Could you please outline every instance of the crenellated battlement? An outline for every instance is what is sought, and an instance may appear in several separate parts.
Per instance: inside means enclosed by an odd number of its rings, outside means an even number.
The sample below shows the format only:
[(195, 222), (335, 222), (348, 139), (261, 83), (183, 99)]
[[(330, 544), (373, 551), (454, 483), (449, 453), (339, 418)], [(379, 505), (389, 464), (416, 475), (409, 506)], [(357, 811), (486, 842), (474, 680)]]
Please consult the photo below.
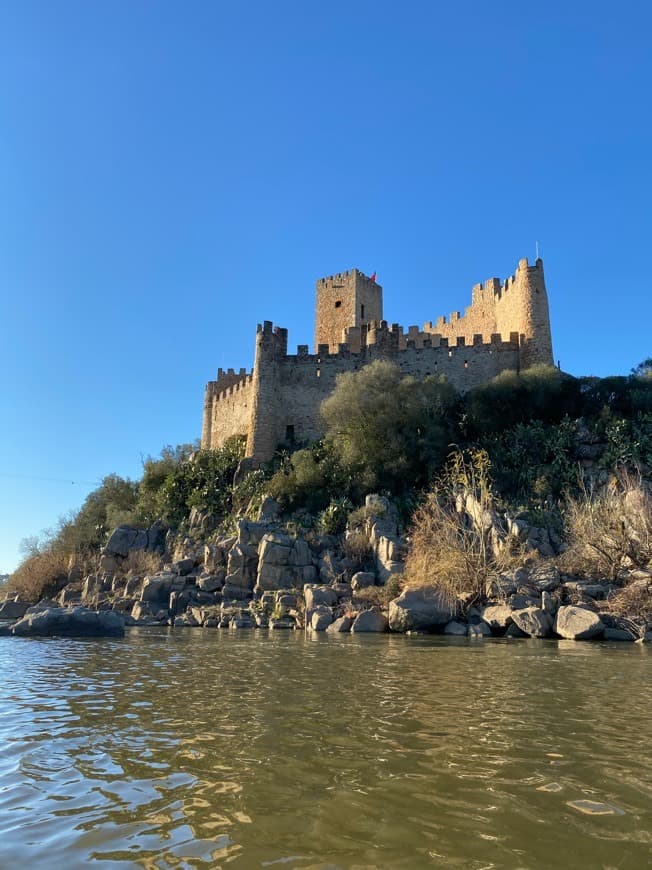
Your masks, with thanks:
[(206, 385), (202, 447), (217, 447), (233, 434), (247, 435), (247, 456), (259, 461), (269, 459), (281, 441), (311, 440), (322, 436), (319, 409), (322, 401), (334, 390), (339, 374), (357, 370), (378, 359), (392, 359), (404, 373), (419, 378), (442, 374), (462, 393), (506, 370), (518, 371), (538, 362), (553, 363), (547, 298), (542, 262), (539, 258), (532, 267), (525, 258), (520, 260), (515, 273), (503, 281), (493, 277), (471, 288), (471, 303), (463, 313), (457, 311), (424, 324), (423, 328), (389, 323), (383, 317), (382, 286), (355, 268), (316, 281), (315, 345), (312, 353), (306, 343), (298, 345), (295, 354), (288, 354), (288, 330), (267, 321), (257, 324), (255, 360), (253, 370), (218, 369), (217, 379)]

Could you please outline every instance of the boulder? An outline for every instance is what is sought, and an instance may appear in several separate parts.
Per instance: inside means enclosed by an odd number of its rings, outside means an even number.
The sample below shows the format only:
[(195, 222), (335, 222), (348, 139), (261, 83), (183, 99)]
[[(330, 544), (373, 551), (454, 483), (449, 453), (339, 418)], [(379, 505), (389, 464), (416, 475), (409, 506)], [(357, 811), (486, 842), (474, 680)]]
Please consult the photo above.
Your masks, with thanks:
[(172, 586), (172, 582), (174, 575), (166, 574), (168, 575), (156, 575), (145, 578), (141, 594), (141, 601), (146, 602), (155, 602), (160, 603), (167, 602)]
[(603, 639), (606, 641), (632, 642), (637, 639), (632, 632), (622, 628), (606, 627), (604, 630)]
[(47, 609), (27, 614), (13, 626), (12, 633), (16, 636), (80, 636), (87, 637), (124, 636), (125, 621), (123, 616), (112, 611), (97, 612), (83, 607), (67, 608), (52, 607)]
[(549, 636), (552, 628), (552, 616), (540, 608), (535, 606), (531, 606), (523, 609), (513, 611), (512, 615), (512, 619), (519, 629), (527, 635), (532, 637), (541, 638)]
[(147, 533), (147, 549), (154, 552), (163, 552), (165, 548), (166, 536), (168, 530), (166, 525), (160, 520), (156, 520), (152, 524)]
[(289, 564), (293, 566), (302, 568), (312, 566), (312, 554), (309, 546), (307, 542), (300, 538), (293, 541), (293, 546), (290, 552)]
[(171, 567), (173, 572), (181, 576), (189, 575), (195, 566), (195, 560), (191, 558), (182, 558), (173, 563)]
[(363, 589), (374, 586), (375, 584), (375, 573), (359, 571), (352, 576), (351, 583), (351, 588), (354, 592)]
[[(147, 544), (147, 533), (134, 527), (127, 525), (121, 525), (112, 532), (106, 545), (104, 548), (103, 553), (110, 556), (126, 557), (131, 549), (144, 549)], [(143, 546), (135, 546), (137, 539), (139, 543), (143, 543)]]
[(256, 549), (264, 536), (269, 532), (269, 526), (267, 522), (259, 523), (241, 519), (237, 522), (237, 545), (247, 545)]
[(332, 622), (333, 620), (333, 616), (331, 608), (321, 605), (313, 611), (310, 624), (313, 631), (325, 631)]
[(387, 619), (377, 607), (369, 610), (361, 612), (354, 621), (350, 629), (352, 633), (357, 633), (386, 632), (389, 627)]
[(547, 563), (543, 563), (534, 567), (530, 573), (530, 582), (533, 583), (539, 592), (551, 592), (557, 589), (560, 585), (561, 581), (559, 569), (555, 566)]
[(493, 605), (484, 607), (481, 611), (481, 617), (487, 625), (496, 630), (505, 630), (513, 621), (511, 607), (505, 604)]
[(574, 605), (560, 606), (557, 612), (554, 624), (554, 632), (565, 639), (583, 640), (593, 638), (603, 634), (605, 626), (597, 613), (590, 609)]
[(259, 507), (257, 519), (259, 523), (274, 522), (278, 519), (281, 512), (281, 508), (279, 504), (275, 499), (268, 495), (263, 497), (260, 507)]
[(214, 592), (220, 590), (224, 584), (226, 574), (224, 568), (215, 574), (203, 574), (198, 577), (196, 582), (197, 588), (205, 592)]
[(334, 633), (346, 633), (350, 632), (353, 621), (349, 616), (343, 616), (330, 623), (326, 630), (327, 632)]
[(198, 627), (199, 625), (195, 617), (192, 613), (186, 613), (175, 617), (173, 623), (174, 627)]
[(399, 632), (405, 632), (409, 630), (428, 630), (446, 625), (456, 615), (456, 608), (435, 587), (426, 587), (416, 589), (406, 588), (399, 597), (390, 602), (389, 609), (389, 626), (392, 631)]
[(310, 610), (320, 605), (334, 606), (337, 602), (337, 596), (335, 591), (329, 586), (322, 586), (306, 585), (304, 588), (304, 595), (306, 610)]
[(6, 620), (9, 619), (22, 619), (25, 615), (30, 605), (28, 602), (6, 600), (0, 604), (0, 619)]

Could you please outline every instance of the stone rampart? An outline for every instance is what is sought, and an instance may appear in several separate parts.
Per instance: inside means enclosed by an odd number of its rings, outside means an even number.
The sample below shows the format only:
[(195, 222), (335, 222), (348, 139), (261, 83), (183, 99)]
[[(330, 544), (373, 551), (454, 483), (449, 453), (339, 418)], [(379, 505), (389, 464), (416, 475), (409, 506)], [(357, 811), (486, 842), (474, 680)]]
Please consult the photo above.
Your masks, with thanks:
[(518, 371), (536, 363), (553, 364), (547, 297), (541, 259), (532, 266), (523, 258), (515, 274), (502, 283), (494, 278), (473, 288), (472, 302), (463, 315), (455, 311), (450, 318), (406, 328), (382, 320), (382, 287), (356, 269), (317, 281), (317, 312), (315, 352), (310, 353), (307, 345), (299, 345), (296, 354), (287, 354), (288, 332), (267, 321), (257, 327), (254, 370), (218, 370), (218, 379), (207, 384), (202, 435), (202, 448), (219, 448), (230, 435), (247, 435), (247, 456), (255, 462), (270, 459), (279, 443), (309, 441), (323, 435), (319, 412), (322, 401), (332, 393), (339, 374), (356, 371), (377, 359), (392, 359), (404, 373), (416, 377), (443, 376), (462, 393), (507, 370)]

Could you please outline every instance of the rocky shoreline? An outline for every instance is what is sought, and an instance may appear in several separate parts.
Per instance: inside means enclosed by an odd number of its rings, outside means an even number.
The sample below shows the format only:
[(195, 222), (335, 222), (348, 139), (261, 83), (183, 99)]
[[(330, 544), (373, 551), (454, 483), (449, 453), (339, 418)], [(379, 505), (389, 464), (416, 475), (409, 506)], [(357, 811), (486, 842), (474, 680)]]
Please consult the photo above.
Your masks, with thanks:
[[(652, 641), (647, 625), (614, 610), (610, 603), (615, 583), (563, 575), (555, 559), (563, 546), (544, 530), (533, 528), (520, 520), (501, 519), (500, 528), (525, 541), (529, 555), (521, 565), (489, 581), (482, 597), (471, 602), (447, 600), (436, 587), (407, 588), (400, 582), (407, 542), (400, 534), (396, 511), (384, 497), (368, 496), (363, 527), (340, 536), (291, 530), (279, 520), (278, 504), (266, 498), (255, 521), (240, 519), (232, 536), (178, 537), (157, 523), (145, 531), (124, 525), (113, 532), (99, 559), (99, 570), (85, 575), (78, 564), (71, 564), (68, 578), (55, 599), (35, 603), (8, 599), (0, 604), (0, 635), (29, 636), (46, 635), (113, 636), (123, 634), (125, 627), (171, 626), (175, 628), (300, 630), (337, 633), (350, 632), (438, 633), (458, 637), (558, 638), (578, 640)], [(627, 578), (628, 588), (650, 593), (652, 572), (638, 569)], [(206, 519), (197, 514), (193, 526), (200, 530)]]

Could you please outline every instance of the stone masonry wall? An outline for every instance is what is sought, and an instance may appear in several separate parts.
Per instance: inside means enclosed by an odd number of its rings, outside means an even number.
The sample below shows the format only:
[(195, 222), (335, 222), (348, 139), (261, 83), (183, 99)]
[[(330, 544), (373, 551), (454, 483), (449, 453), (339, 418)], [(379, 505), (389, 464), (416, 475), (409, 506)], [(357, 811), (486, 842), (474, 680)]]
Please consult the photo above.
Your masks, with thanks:
[(513, 332), (518, 332), (524, 352), (521, 361), (523, 368), (538, 362), (553, 365), (553, 359), (548, 306), (542, 263), (540, 259), (531, 268), (526, 258), (520, 260), (517, 271), (502, 284), (497, 278), (491, 278), (483, 284), (474, 285), (472, 293), (472, 303), (465, 311), (463, 316), (458, 312), (452, 312), (449, 318), (441, 317), (434, 323), (424, 323), (424, 332), (438, 335), (453, 340), (461, 336), (471, 343), (475, 334), (489, 335), (496, 332), (506, 338)]
[(230, 437), (236, 435), (248, 435), (250, 429), (254, 400), (253, 375), (242, 372), (232, 378), (218, 376), (218, 381), (209, 383), (206, 390), (201, 446), (204, 450), (219, 447)]
[(525, 259), (520, 261), (516, 274), (502, 284), (495, 278), (473, 288), (472, 303), (461, 317), (458, 313), (424, 325), (424, 329), (390, 326), (372, 314), (382, 314), (382, 288), (356, 269), (317, 281), (316, 351), (310, 355), (308, 345), (300, 345), (296, 355), (287, 354), (287, 332), (268, 321), (257, 327), (255, 364), (252, 373), (219, 370), (218, 380), (207, 384), (202, 435), (202, 448), (217, 448), (233, 434), (247, 434), (247, 454), (254, 464), (271, 458), (279, 442), (313, 440), (323, 434), (318, 411), (322, 402), (334, 390), (338, 374), (357, 370), (377, 359), (392, 359), (404, 373), (420, 378), (430, 375), (444, 375), (457, 390), (464, 392), (506, 370), (517, 371), (539, 362), (549, 364), (553, 362), (547, 298), (541, 259), (532, 268)]
[(357, 269), (352, 270), (321, 279), (316, 284), (315, 337), (314, 347), (316, 352), (319, 345), (327, 344), (332, 352), (337, 351), (338, 345), (344, 341), (345, 331), (351, 327), (359, 327), (372, 321), (381, 321), (383, 317), (382, 304), (382, 287)]

